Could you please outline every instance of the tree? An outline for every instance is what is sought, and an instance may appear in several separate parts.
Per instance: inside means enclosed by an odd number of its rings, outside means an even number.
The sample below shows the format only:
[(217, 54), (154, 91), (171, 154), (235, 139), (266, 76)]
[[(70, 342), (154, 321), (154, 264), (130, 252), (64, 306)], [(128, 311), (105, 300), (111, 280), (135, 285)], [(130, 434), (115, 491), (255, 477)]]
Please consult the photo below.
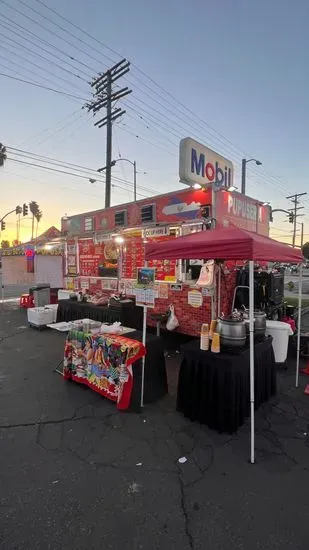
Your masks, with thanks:
[(4, 249), (8, 248), (10, 247), (10, 243), (9, 240), (2, 240), (1, 243), (1, 248)]
[(29, 208), (32, 215), (32, 226), (31, 241), (34, 237), (34, 225), (35, 219), (37, 219), (40, 214), (40, 220), (42, 216), (38, 203), (35, 201), (31, 201), (29, 204)]
[(43, 214), (41, 210), (38, 210), (38, 211), (35, 217), (36, 219), (37, 224), (36, 227), (36, 238), (38, 235), (38, 227), (39, 223), (42, 218)]
[(303, 245), (302, 250), (303, 254), (306, 259), (309, 259), (309, 242), (307, 242)]

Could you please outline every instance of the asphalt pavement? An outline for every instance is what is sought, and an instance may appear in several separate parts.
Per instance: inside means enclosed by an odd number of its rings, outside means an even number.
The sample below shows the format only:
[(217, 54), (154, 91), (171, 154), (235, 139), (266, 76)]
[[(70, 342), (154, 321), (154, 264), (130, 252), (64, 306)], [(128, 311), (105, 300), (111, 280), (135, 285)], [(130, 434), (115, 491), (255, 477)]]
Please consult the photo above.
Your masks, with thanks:
[[(167, 360), (170, 395), (160, 401), (145, 408), (142, 414), (119, 412), (112, 403), (84, 387), (64, 380), (53, 370), (63, 356), (64, 336), (49, 330), (39, 332), (26, 326), (26, 313), (10, 303), (1, 305), (0, 321), (0, 548), (4, 550), (109, 550), (262, 550), (308, 550), (309, 531), (309, 396), (303, 394), (308, 378), (302, 375), (299, 390), (294, 387), (294, 359), (287, 370), (278, 372), (279, 395), (256, 412), (256, 465), (249, 464), (249, 426), (247, 422), (234, 436), (219, 434), (187, 420), (175, 410), (175, 396), (180, 357)], [(186, 463), (179, 463), (180, 457), (186, 457)]]

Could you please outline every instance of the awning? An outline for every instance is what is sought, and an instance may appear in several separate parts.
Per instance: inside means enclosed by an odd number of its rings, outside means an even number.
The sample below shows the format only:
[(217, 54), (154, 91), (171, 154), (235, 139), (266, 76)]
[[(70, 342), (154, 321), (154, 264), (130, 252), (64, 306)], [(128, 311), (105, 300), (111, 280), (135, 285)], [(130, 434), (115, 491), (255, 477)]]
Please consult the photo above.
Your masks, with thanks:
[(221, 228), (194, 233), (187, 236), (169, 240), (162, 243), (152, 243), (146, 245), (146, 260), (161, 259), (171, 260), (184, 259), (211, 259), (277, 261), (289, 263), (299, 263), (303, 261), (303, 255), (301, 250), (279, 242), (273, 239), (232, 226), (228, 228)]

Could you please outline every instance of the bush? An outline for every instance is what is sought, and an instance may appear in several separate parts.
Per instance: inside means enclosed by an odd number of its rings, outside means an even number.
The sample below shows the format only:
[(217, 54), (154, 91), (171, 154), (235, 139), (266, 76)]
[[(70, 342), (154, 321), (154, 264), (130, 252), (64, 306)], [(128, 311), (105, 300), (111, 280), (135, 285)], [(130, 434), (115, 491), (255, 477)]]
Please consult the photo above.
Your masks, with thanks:
[(289, 281), (287, 284), (288, 289), (290, 290), (288, 291), (293, 291), (295, 287), (295, 285), (293, 281)]

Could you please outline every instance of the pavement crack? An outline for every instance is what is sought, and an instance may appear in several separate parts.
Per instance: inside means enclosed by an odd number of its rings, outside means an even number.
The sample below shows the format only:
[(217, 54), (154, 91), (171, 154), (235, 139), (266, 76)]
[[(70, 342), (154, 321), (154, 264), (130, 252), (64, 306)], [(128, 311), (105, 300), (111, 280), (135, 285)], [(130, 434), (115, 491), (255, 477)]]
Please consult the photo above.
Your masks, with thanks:
[(190, 550), (194, 550), (194, 544), (193, 537), (190, 531), (189, 525), (189, 521), (190, 521), (188, 512), (186, 506), (185, 487), (184, 482), (181, 475), (181, 471), (179, 469), (178, 477), (180, 489), (180, 504), (182, 512), (184, 519), (184, 530), (189, 543)]
[(63, 424), (69, 422), (77, 422), (83, 420), (89, 420), (89, 419), (93, 420), (95, 418), (92, 416), (88, 416), (90, 415), (84, 416), (76, 417), (74, 412), (73, 416), (62, 419), (53, 420), (39, 421), (29, 422), (4, 425), (0, 425), (0, 429), (11, 429), (18, 428), (39, 426), (57, 424)]

